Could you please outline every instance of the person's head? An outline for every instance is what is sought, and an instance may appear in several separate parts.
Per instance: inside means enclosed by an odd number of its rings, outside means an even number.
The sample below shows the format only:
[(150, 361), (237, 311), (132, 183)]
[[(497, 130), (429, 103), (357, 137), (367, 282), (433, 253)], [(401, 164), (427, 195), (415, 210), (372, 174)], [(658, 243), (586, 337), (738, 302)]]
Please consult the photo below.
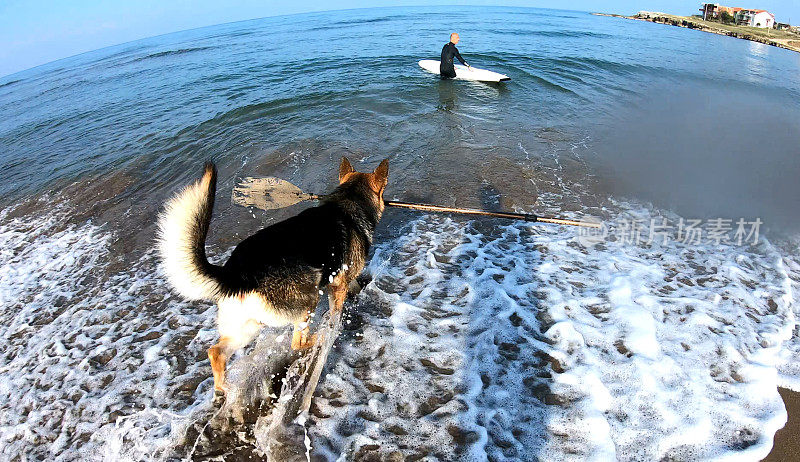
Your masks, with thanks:
[(454, 44), (457, 44), (459, 40), (459, 34), (457, 33), (451, 33), (450, 36), (450, 42)]

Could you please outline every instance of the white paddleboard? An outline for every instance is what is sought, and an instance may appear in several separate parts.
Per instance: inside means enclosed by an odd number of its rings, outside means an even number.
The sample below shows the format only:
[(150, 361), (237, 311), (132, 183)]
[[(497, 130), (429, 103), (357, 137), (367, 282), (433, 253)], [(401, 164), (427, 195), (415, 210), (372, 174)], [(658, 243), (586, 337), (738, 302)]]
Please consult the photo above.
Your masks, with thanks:
[[(473, 67), (468, 68), (462, 65), (455, 65), (456, 79), (479, 81), (486, 82), (499, 82), (511, 80), (507, 75)], [(439, 75), (440, 73), (440, 60), (420, 60), (418, 64), (426, 71)]]

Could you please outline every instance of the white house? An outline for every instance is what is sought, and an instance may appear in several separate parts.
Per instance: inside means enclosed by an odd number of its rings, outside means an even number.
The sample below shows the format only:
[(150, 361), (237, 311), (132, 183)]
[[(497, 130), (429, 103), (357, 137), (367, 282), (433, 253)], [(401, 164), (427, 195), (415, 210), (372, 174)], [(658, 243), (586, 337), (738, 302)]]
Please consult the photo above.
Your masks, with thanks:
[(775, 23), (775, 16), (765, 10), (743, 9), (736, 14), (736, 23), (753, 27), (768, 28), (772, 28)]

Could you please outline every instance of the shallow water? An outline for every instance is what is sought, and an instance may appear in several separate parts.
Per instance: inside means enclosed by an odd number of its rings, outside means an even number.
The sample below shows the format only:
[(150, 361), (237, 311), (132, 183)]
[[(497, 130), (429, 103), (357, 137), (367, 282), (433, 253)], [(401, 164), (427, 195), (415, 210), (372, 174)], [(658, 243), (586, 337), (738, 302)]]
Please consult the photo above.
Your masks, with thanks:
[[(594, 240), (574, 229), (386, 211), (368, 269), (372, 280), (352, 303), (307, 423), (314, 459), (381, 457), (387, 459), (695, 460), (717, 458), (756, 460), (766, 454), (786, 416), (776, 386), (800, 389), (798, 353), (798, 190), (800, 122), (800, 55), (754, 43), (677, 28), (555, 10), (470, 7), (369, 9), (260, 19), (161, 36), (83, 54), (0, 79), (0, 333), (7, 347), (0, 356), (0, 437), (4, 458), (60, 459), (235, 458), (258, 454), (258, 426), (237, 425), (208, 439), (216, 408), (205, 350), (214, 340), (214, 305), (180, 301), (157, 271), (153, 248), (154, 218), (165, 198), (198, 175), (203, 161), (214, 158), (220, 168), (220, 187), (208, 245), (212, 258), (223, 260), (234, 244), (263, 225), (297, 212), (301, 206), (269, 213), (233, 207), (227, 198), (239, 176), (275, 175), (316, 193), (332, 188), (342, 154), (363, 170), (390, 158), (389, 198), (603, 219), (609, 227)], [(436, 56), (453, 23), (462, 27), (461, 52), (471, 64), (509, 74), (511, 81), (500, 86), (438, 80), (417, 67), (416, 60)], [(253, 369), (270, 349), (288, 347), (270, 332), (231, 365)], [(736, 243), (736, 220), (763, 220), (759, 235)], [(679, 234), (691, 219), (703, 219), (704, 233), (696, 241)], [(712, 219), (730, 220), (726, 241), (712, 238)], [(649, 235), (662, 222), (666, 233)]]

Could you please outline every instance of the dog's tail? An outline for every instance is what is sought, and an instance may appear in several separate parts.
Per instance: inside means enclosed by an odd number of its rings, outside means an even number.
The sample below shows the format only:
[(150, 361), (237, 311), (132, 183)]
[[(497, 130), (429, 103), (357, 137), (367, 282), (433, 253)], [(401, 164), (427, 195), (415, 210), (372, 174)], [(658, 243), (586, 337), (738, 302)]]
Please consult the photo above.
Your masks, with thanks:
[(202, 178), (190, 185), (170, 199), (158, 220), (158, 247), (164, 271), (173, 287), (184, 297), (194, 300), (205, 299), (216, 300), (222, 295), (223, 287), (222, 279), (223, 271), (221, 267), (209, 263), (205, 251), (205, 242), (213, 210), (217, 172), (214, 164), (208, 161), (205, 165)]

